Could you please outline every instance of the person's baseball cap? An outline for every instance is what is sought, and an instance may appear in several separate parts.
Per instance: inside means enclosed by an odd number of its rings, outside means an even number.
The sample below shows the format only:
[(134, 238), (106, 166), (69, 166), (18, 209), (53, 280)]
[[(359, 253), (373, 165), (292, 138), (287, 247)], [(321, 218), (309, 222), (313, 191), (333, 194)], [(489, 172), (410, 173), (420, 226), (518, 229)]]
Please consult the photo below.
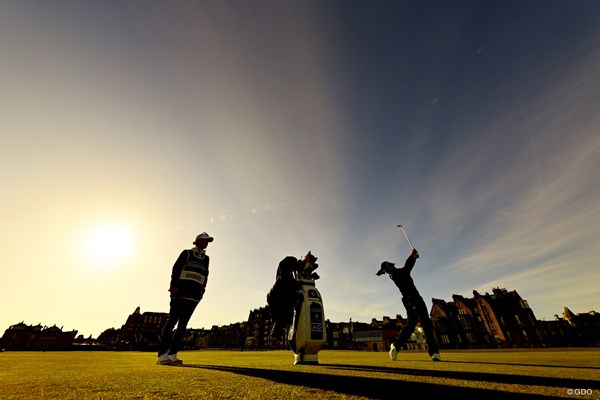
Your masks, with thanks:
[(207, 242), (211, 242), (215, 239), (205, 232), (200, 233), (202, 234), (197, 235), (194, 242), (192, 243), (195, 244), (199, 240), (206, 240)]
[(386, 261), (382, 262), (380, 269), (376, 274), (378, 276), (379, 276), (388, 271), (390, 268), (395, 266), (395, 263), (387, 262), (389, 261)]

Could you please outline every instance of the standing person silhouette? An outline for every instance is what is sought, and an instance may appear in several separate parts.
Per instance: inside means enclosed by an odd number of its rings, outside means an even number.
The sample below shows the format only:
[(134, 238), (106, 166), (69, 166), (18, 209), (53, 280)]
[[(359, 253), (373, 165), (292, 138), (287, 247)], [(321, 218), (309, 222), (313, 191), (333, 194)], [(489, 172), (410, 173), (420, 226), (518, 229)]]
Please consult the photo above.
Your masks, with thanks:
[(401, 268), (396, 268), (394, 263), (386, 261), (382, 262), (380, 269), (376, 274), (378, 277), (386, 272), (396, 285), (402, 294), (402, 301), (406, 309), (407, 315), (407, 323), (400, 332), (390, 347), (389, 355), (392, 360), (396, 360), (398, 354), (398, 350), (406, 343), (414, 331), (418, 321), (420, 321), (423, 328), (428, 348), (428, 353), (433, 361), (441, 361), (438, 345), (426, 305), (422, 297), (418, 291), (410, 274), (419, 256), (418, 250), (414, 249), (406, 260), (405, 265)]
[(298, 284), (296, 278), (301, 268), (300, 261), (296, 258), (292, 256), (287, 256), (279, 263), (276, 274), (276, 280), (272, 288), (267, 295), (267, 303), (269, 306), (273, 325), (270, 335), (273, 339), (278, 340), (282, 338), (293, 321), (294, 313), (294, 307), (296, 300), (298, 288)]
[[(205, 254), (207, 244), (215, 239), (204, 232), (195, 238), (193, 243), (195, 247), (181, 252), (173, 267), (172, 271), (169, 291), (170, 295), (170, 310), (168, 319), (163, 329), (158, 354), (157, 365), (175, 365), (182, 364), (182, 360), (178, 358), (177, 354), (187, 329), (187, 325), (194, 311), (204, 294), (208, 278), (210, 257)], [(173, 330), (176, 324), (177, 328), (173, 335)]]

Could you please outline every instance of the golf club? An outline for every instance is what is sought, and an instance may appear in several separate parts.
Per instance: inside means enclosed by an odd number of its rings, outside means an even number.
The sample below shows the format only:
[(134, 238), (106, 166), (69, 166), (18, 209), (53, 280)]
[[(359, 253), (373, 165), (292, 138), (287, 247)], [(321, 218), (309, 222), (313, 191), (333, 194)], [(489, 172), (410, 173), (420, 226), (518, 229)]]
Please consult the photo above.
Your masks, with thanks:
[(404, 225), (399, 225), (396, 227), (400, 227), (402, 230), (412, 250), (413, 248), (414, 250), (414, 247), (411, 242), (404, 227), (402, 226)]

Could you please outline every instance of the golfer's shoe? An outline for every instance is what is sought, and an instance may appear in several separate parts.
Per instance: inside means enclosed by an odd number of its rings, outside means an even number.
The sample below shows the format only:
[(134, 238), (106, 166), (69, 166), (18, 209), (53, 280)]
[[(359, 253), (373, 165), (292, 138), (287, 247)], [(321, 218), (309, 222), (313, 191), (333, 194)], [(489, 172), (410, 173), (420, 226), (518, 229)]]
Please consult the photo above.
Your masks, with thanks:
[(432, 362), (433, 361), (442, 361), (442, 360), (439, 353), (435, 353), (431, 355)]
[(395, 348), (394, 344), (391, 344), (390, 347), (389, 356), (392, 361), (395, 361), (397, 357), (398, 353), (397, 349)]
[(158, 365), (172, 365), (173, 363), (168, 354), (167, 353), (161, 354), (163, 355), (158, 356), (156, 363)]
[(168, 357), (171, 362), (172, 365), (179, 365), (183, 363), (183, 361), (182, 360), (178, 358), (177, 353), (173, 354), (169, 354)]

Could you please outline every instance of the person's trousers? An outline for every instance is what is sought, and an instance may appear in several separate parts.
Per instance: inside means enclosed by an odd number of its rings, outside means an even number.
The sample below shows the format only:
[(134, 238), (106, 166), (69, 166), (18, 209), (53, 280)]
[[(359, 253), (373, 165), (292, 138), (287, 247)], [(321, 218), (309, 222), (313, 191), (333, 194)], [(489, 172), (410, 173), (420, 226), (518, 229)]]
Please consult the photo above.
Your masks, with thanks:
[(404, 346), (414, 332), (417, 322), (420, 321), (423, 328), (426, 341), (428, 348), (428, 352), (430, 356), (439, 352), (439, 347), (434, 332), (433, 326), (426, 306), (422, 298), (412, 299), (403, 297), (402, 300), (407, 312), (407, 323), (400, 332), (394, 341), (394, 347), (399, 350), (403, 346)]
[[(188, 323), (198, 303), (190, 300), (176, 298), (172, 297), (170, 303), (170, 308), (169, 317), (163, 329), (158, 354), (159, 356), (168, 352), (168, 354), (176, 354), (180, 348), (182, 340), (186, 332)], [(176, 324), (177, 326), (177, 330), (173, 333)]]

